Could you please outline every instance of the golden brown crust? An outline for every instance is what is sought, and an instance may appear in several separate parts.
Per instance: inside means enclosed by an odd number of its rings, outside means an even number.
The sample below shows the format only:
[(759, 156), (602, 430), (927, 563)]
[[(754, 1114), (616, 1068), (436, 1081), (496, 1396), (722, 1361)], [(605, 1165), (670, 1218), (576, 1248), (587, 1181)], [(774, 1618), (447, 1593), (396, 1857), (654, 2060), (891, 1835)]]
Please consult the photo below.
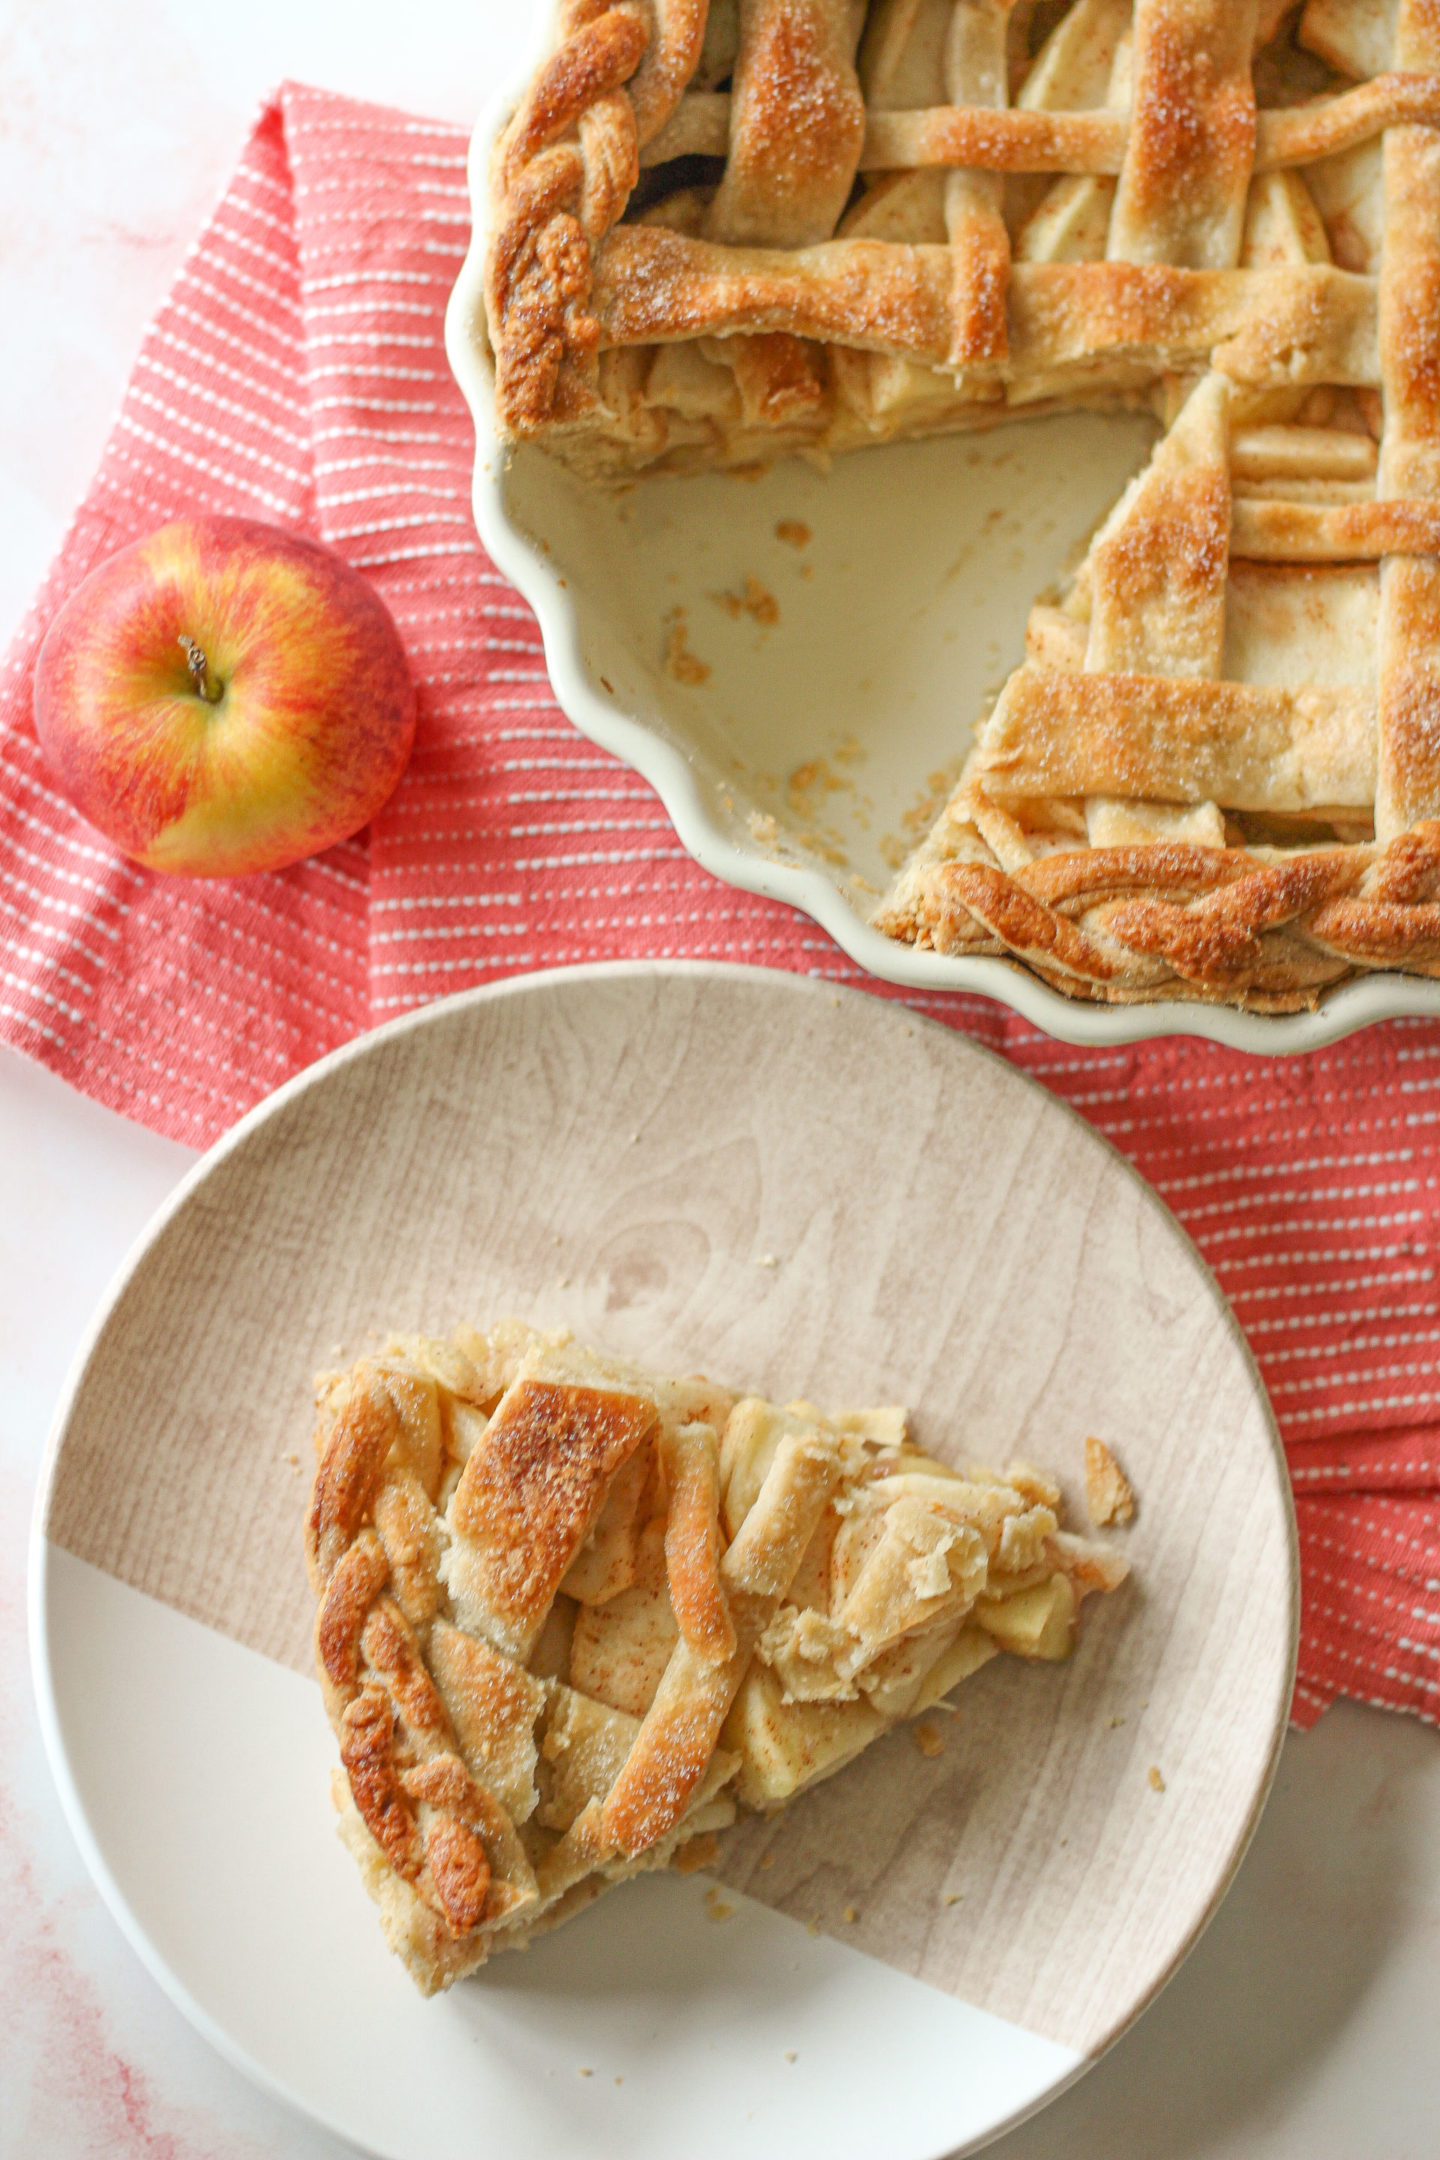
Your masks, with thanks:
[(1258, 172), (1309, 165), (1352, 148), (1403, 122), (1440, 126), (1440, 83), (1434, 73), (1388, 72), (1337, 96), (1259, 115), (1255, 165)]
[(1331, 379), (1380, 381), (1373, 281), (1322, 265), (1276, 273), (1180, 269), (1160, 264), (1016, 263), (1004, 303), (1008, 359), (996, 358), (990, 337), (972, 326), (991, 309), (994, 263), (968, 255), (955, 264), (947, 247), (852, 238), (794, 250), (727, 247), (655, 226), (625, 226), (614, 231), (599, 251), (592, 301), (605, 345), (620, 347), (694, 339), (718, 328), (746, 336), (774, 331), (949, 368), (993, 362), (994, 381), (1024, 387), (1031, 377), (1069, 368), (1082, 394), (1081, 370), (1101, 359), (1134, 362), (1148, 372), (1202, 365), (1210, 353), (1235, 380), (1255, 386)]
[(638, 141), (643, 148), (667, 125), (702, 55), (708, 11), (706, 0), (651, 0), (651, 31), (644, 55), (627, 88), (634, 113)]
[(709, 213), (708, 228), (715, 240), (798, 248), (831, 236), (851, 190), (865, 134), (865, 106), (853, 63), (859, 11), (831, 0), (740, 0), (740, 42), (730, 102), (726, 168)]
[[(872, 10), (857, 75), (852, 41), (859, 11), (819, 0), (743, 0), (736, 35), (705, 45), (700, 9), (572, 4), (561, 9), (557, 47), (499, 149), (490, 295), (504, 425), (541, 436), (590, 472), (727, 463), (988, 422), (1007, 409), (1048, 411), (1069, 401), (1171, 399), (1176, 383), (1206, 376), (1236, 445), (1251, 411), (1294, 435), (1285, 470), (1265, 451), (1181, 462), (1091, 555), (1078, 632), (1050, 641), (1006, 688), (971, 777), (878, 914), (891, 935), (956, 953), (1009, 952), (1069, 994), (1128, 1002), (1180, 996), (1298, 1010), (1362, 968), (1436, 966), (1430, 916), (1379, 894), (1374, 851), (1440, 814), (1440, 37), (1432, 9), (1359, 10), (1317, 0), (1286, 31), (1283, 8), (1210, 0), (1147, 0), (1062, 13), (1042, 51), (1005, 50), (994, 10), (955, 11), (942, 39), (925, 10)], [(1230, 598), (1240, 563), (1380, 565), (1377, 668), (1309, 679), (1231, 665)], [(1152, 877), (1062, 919), (1016, 876), (1082, 827), (1091, 845), (1177, 839), (1247, 854), (1223, 896)], [(1251, 50), (1296, 34), (1356, 85), (1257, 112)], [(1339, 468), (1324, 416), (1294, 426), (1304, 388), (1346, 396), (1383, 442), (1379, 471)], [(724, 160), (718, 183), (621, 224), (638, 165), (698, 154)], [(1361, 146), (1383, 138), (1383, 203), (1367, 195)], [(666, 349), (704, 339), (705, 358), (687, 372)], [(857, 172), (880, 182), (839, 215)], [(1004, 175), (1058, 176), (1051, 190), (1011, 182)], [(1265, 82), (1285, 72), (1271, 48)]]
[[(1440, 140), (1431, 129), (1393, 129), (1385, 143), (1385, 192), (1389, 212), (1380, 286), (1380, 320), (1386, 403), (1379, 481), (1382, 496), (1421, 496), (1428, 510), (1440, 509)], [(1381, 572), (1379, 766), (1375, 816), (1377, 834), (1388, 840), (1440, 810), (1440, 562), (1408, 550), (1390, 555)]]
[(426, 1860), (446, 1918), (453, 1932), (459, 1935), (479, 1925), (484, 1916), (490, 1881), (490, 1868), (483, 1844), (473, 1831), (451, 1816), (437, 1816), (430, 1825), (425, 1840)]
[(357, 1686), (362, 1631), (372, 1602), (388, 1580), (389, 1569), (384, 1551), (373, 1531), (363, 1530), (333, 1569), (318, 1607), (316, 1625), (316, 1655), (321, 1670), (337, 1690), (352, 1690)]
[(530, 1792), (535, 1760), (533, 1731), (546, 1699), (542, 1683), (488, 1645), (442, 1619), (433, 1627), (428, 1644), (428, 1660), (466, 1755), (485, 1765), (501, 1799), (514, 1792), (521, 1813), (535, 1804)]
[(998, 107), (942, 107), (870, 114), (859, 165), (862, 171), (887, 172), (931, 167), (968, 168), (995, 173), (1040, 174), (1069, 173), (1119, 174), (1128, 136), (1122, 114), (1026, 110)]
[(598, 330), (589, 308), (592, 242), (616, 220), (639, 172), (633, 106), (619, 92), (641, 61), (649, 36), (644, 13), (623, 2), (600, 13), (573, 6), (563, 11), (561, 39), (496, 148), (494, 187), (498, 212), (487, 272), (487, 295), (501, 406), (511, 427), (522, 433), (585, 409), (592, 399)]
[(340, 1755), (352, 1795), (364, 1823), (396, 1872), (409, 1879), (419, 1872), (418, 1834), (414, 1815), (406, 1803), (393, 1754), (395, 1713), (383, 1688), (368, 1684), (344, 1710), (340, 1722)]
[(468, 1546), (467, 1572), (475, 1582), (470, 1595), (484, 1605), (504, 1650), (527, 1651), (582, 1543), (598, 1515), (613, 1477), (656, 1427), (654, 1403), (612, 1391), (523, 1378), (508, 1391), (484, 1438), (467, 1460), (450, 1512), (452, 1534)]
[[(858, 164), (861, 173), (894, 173), (937, 167), (1020, 174), (1118, 176), (1124, 164), (1129, 135), (1127, 116), (1120, 111), (1077, 111), (944, 105), (906, 110), (870, 110)], [(1433, 74), (1388, 72), (1354, 88), (1298, 106), (1260, 111), (1255, 116), (1253, 170), (1256, 175), (1310, 165), (1356, 147), (1400, 123), (1440, 126), (1440, 83)], [(684, 155), (725, 155), (729, 140), (730, 101), (727, 95), (701, 92), (682, 97), (664, 131), (643, 148), (641, 166), (654, 166)]]
[(1017, 378), (1104, 359), (1135, 361), (1147, 373), (1202, 370), (1208, 359), (1231, 380), (1255, 388), (1328, 381), (1378, 383), (1380, 378), (1374, 281), (1324, 265), (1295, 266), (1277, 271), (1187, 269), (1161, 264), (1017, 263), (1010, 294), (1012, 365)]
[(654, 1846), (686, 1816), (715, 1753), (723, 1723), (749, 1658), (738, 1656), (721, 1668), (696, 1658), (682, 1639), (677, 1645), (633, 1748), (604, 1803), (600, 1826), (605, 1849), (634, 1856)]
[(1243, 850), (1163, 849), (1075, 851), (1013, 874), (986, 864), (943, 863), (931, 874), (921, 906), (896, 931), (914, 936), (921, 928), (938, 951), (976, 950), (975, 929), (992, 942), (980, 949), (1011, 951), (1061, 988), (1173, 995), (1186, 988), (1213, 1001), (1252, 1003), (1259, 1009), (1294, 1009), (1271, 1001), (1287, 997), (1303, 1003), (1364, 965), (1399, 965), (1429, 972), (1440, 959), (1440, 909), (1429, 897), (1393, 898), (1388, 881), (1402, 871), (1431, 885), (1440, 872), (1440, 822), (1427, 821), (1380, 851), (1368, 846), (1336, 847), (1290, 860), (1261, 862)]
[(1230, 536), (1231, 557), (1289, 562), (1374, 560), (1391, 555), (1440, 555), (1440, 504), (1415, 501), (1380, 501), (1324, 505), (1260, 499), (1235, 503)]
[(1369, 810), (1375, 791), (1375, 706), (1361, 688), (1299, 691), (1194, 678), (1056, 673), (1026, 665), (1011, 678), (986, 731), (976, 769), (986, 793), (1001, 802), (1037, 796), (1118, 796), (1185, 803), (1216, 800), (1235, 810), (1304, 811), (1323, 804)]
[(1183, 267), (1222, 268), (1236, 260), (1255, 145), (1255, 105), (1250, 71), (1254, 8), (1240, 0), (1137, 0), (1132, 64), (1135, 85), (1127, 146), (1111, 223), (1109, 253), (1123, 260), (1166, 262)]
[(792, 1581), (844, 1468), (845, 1452), (838, 1435), (804, 1425), (782, 1439), (758, 1493), (720, 1565), (719, 1574), (735, 1636), (735, 1653), (722, 1665), (696, 1652), (683, 1636), (676, 1645), (654, 1700), (604, 1806), (602, 1829), (607, 1840), (629, 1855), (643, 1850), (673, 1829), (688, 1809), (711, 1758), (754, 1647)]
[(372, 1380), (351, 1391), (327, 1441), (313, 1485), (306, 1537), (306, 1554), (312, 1587), (322, 1589), (342, 1554), (348, 1549), (373, 1505), (387, 1454), (397, 1435), (399, 1422), (393, 1401), (380, 1382)]
[(372, 1606), (362, 1631), (361, 1646), (370, 1669), (384, 1682), (391, 1700), (415, 1741), (421, 1745), (433, 1740), (451, 1740), (449, 1717), (426, 1667), (417, 1638), (392, 1600), (382, 1596)]
[[(955, 268), (945, 247), (905, 248), (867, 240), (831, 241), (796, 250), (727, 247), (649, 226), (625, 226), (613, 233), (599, 254), (594, 300), (604, 339), (611, 345), (646, 344), (700, 336), (715, 328), (718, 318), (738, 332), (781, 332), (868, 349), (948, 360), (960, 331), (954, 295)], [(974, 275), (962, 264), (961, 283)]]
[[(596, 407), (595, 356), (601, 340), (635, 341), (647, 312), (646, 291), (671, 265), (610, 246), (605, 308), (591, 309), (596, 249), (624, 213), (645, 144), (650, 162), (707, 152), (727, 161), (708, 219), (711, 240), (801, 251), (833, 233), (854, 172), (943, 171), (1119, 175), (1110, 256), (1177, 267), (1223, 268), (1235, 262), (1249, 174), (1316, 162), (1405, 123), (1440, 121), (1440, 82), (1433, 73), (1394, 69), (1339, 95), (1256, 116), (1250, 80), (1248, 10), (1228, 0), (1153, 0), (1138, 11), (1131, 114), (968, 103), (865, 112), (852, 66), (853, 11), (812, 0), (745, 0), (733, 95), (681, 95), (700, 54), (705, 12), (696, 4), (594, 6), (571, 1), (560, 9), (557, 44), (497, 147), (488, 300), (503, 422), (519, 435), (582, 422)], [(852, 346), (874, 342), (874, 291), (889, 280), (833, 259), (823, 305), (812, 292), (808, 329), (788, 320), (763, 324)], [(764, 310), (743, 267), (715, 264), (656, 336), (748, 332)], [(945, 238), (964, 322), (983, 296), (991, 338), (971, 341), (977, 354), (1004, 349), (994, 327), (1006, 307), (1006, 267), (977, 226), (962, 219)], [(964, 345), (932, 339), (905, 348), (952, 366)], [(1102, 264), (1083, 264), (1099, 306)]]
[(736, 1652), (736, 1634), (720, 1573), (723, 1539), (720, 1521), (719, 1451), (716, 1434), (710, 1426), (690, 1424), (661, 1436), (661, 1463), (669, 1490), (664, 1546), (670, 1600), (681, 1635), (697, 1657), (714, 1664), (725, 1664)]

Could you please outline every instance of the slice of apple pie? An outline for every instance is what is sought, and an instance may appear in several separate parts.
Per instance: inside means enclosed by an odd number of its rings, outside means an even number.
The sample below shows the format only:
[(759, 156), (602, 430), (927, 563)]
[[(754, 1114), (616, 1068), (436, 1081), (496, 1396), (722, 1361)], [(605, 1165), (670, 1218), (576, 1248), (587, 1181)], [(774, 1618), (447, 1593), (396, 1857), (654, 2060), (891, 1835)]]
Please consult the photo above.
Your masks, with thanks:
[(343, 1834), (379, 1907), (387, 1940), (428, 1993), (573, 1913), (613, 1881), (710, 1850), (693, 1842), (733, 1821), (737, 1804), (772, 1811), (855, 1756), (894, 1722), (932, 1706), (1000, 1650), (1047, 1660), (1069, 1653), (1080, 1600), (1121, 1583), (1128, 1566), (1112, 1549), (1061, 1529), (1058, 1486), (1031, 1466), (952, 1468), (914, 1446), (898, 1408), (836, 1412), (739, 1396), (701, 1377), (663, 1378), (510, 1319), (485, 1336), (463, 1327), (449, 1341), (406, 1337), (318, 1384), (317, 1465), (306, 1535), (321, 1683), (341, 1754), (334, 1790)]

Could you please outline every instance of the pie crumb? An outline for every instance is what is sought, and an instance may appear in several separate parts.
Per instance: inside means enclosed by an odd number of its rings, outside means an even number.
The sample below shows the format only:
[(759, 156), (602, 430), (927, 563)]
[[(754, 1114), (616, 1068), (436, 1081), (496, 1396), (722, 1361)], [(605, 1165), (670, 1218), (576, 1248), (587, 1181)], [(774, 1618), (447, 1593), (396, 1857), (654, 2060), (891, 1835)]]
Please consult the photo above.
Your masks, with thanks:
[(704, 1902), (707, 1915), (712, 1921), (723, 1922), (733, 1916), (736, 1909), (733, 1904), (724, 1899), (717, 1888), (713, 1887), (706, 1892)]
[(778, 1260), (774, 1254), (763, 1253), (757, 1256), (756, 1264), (763, 1268), (772, 1269), (778, 1267)]
[(788, 2063), (794, 2063), (797, 2059), (797, 2051), (791, 2049), (785, 2051), (784, 2059)]
[(1152, 1764), (1147, 1772), (1149, 1785), (1157, 1792), (1164, 1792), (1166, 1788), (1165, 1780), (1158, 1766)]
[(711, 673), (710, 667), (691, 651), (688, 644), (685, 610), (676, 608), (667, 618), (668, 630), (664, 661), (666, 672), (676, 681), (687, 686), (695, 687), (707, 682)]
[(617, 2074), (614, 2078), (614, 2082), (616, 2086), (623, 2084), (623, 2075)]
[(688, 1840), (676, 1851), (671, 1863), (676, 1872), (691, 1873), (710, 1866), (718, 1856), (719, 1848), (718, 1837), (712, 1832), (699, 1835)]
[(951, 1891), (943, 1894), (942, 1902), (946, 1907), (950, 1907), (962, 1901), (963, 1893)]
[(812, 537), (811, 529), (801, 520), (789, 518), (778, 520), (775, 527), (775, 536), (781, 541), (798, 549), (806, 546)]
[(578, 2070), (579, 2075), (587, 2078), (593, 2076), (593, 2068), (586, 2066), (580, 2066)]
[(1126, 1722), (1125, 1718), (1121, 1713), (1110, 1717), (1107, 1721), (1107, 1728), (1112, 1730), (1123, 1726)]
[(806, 1933), (812, 1936), (818, 1936), (820, 1932), (820, 1927), (817, 1919), (812, 1919), (806, 1923)]
[(941, 1735), (935, 1726), (927, 1722), (922, 1722), (912, 1728), (912, 1738), (917, 1749), (927, 1758), (934, 1759), (942, 1753), (944, 1744)]
[(852, 1904), (847, 1906), (843, 1909), (842, 1918), (846, 1924), (853, 1924), (858, 1921), (859, 1915), (858, 1908)]
[(771, 1868), (775, 1863), (775, 1857), (773, 1853), (768, 1852), (762, 1856), (759, 1866), (762, 1871)]
[(1135, 1496), (1132, 1488), (1114, 1455), (1104, 1441), (1094, 1436), (1085, 1439), (1084, 1474), (1086, 1511), (1093, 1525), (1103, 1527), (1129, 1523), (1135, 1516)]
[(779, 622), (779, 607), (773, 595), (752, 575), (746, 575), (743, 587), (739, 592), (727, 591), (715, 593), (711, 597), (735, 620), (743, 613), (750, 615), (755, 622), (763, 627), (772, 627)]

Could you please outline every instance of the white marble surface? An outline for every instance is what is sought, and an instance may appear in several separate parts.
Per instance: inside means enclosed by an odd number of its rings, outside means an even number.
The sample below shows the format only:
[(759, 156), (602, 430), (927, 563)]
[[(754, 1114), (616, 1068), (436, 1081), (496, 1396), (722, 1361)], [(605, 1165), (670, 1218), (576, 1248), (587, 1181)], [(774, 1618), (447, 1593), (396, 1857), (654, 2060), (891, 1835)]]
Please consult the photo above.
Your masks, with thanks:
[[(0, 362), (0, 635), (17, 620), (98, 454), (143, 325), (236, 157), (258, 98), (286, 74), (466, 122), (535, 34), (527, 0), (407, 0), (403, 9), (349, 0), (0, 0), (0, 243), (5, 313)], [(1440, 2000), (1440, 1738), (1414, 1723), (1342, 1705), (1312, 1734), (1288, 1739), (1276, 1794), (1230, 1899), (1180, 1978), (1100, 2068), (1044, 2115), (992, 2150), (1006, 2160), (1427, 2160), (1440, 2151), (1440, 2081), (1433, 2068), (1434, 2005)], [(195, 2036), (139, 1967), (91, 1887), (62, 1823), (36, 1731), (25, 1650), (23, 1579), (30, 1500), (52, 1406), (90, 1311), (128, 1244), (191, 1158), (0, 1050), (0, 1913), (0, 2160), (316, 2160), (349, 2150), (254, 2091)]]

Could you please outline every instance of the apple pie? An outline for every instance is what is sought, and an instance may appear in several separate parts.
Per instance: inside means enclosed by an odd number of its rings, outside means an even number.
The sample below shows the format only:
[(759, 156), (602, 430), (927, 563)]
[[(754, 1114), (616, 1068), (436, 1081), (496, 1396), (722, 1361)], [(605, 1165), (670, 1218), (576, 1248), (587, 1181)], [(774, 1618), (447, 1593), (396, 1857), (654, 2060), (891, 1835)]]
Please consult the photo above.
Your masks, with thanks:
[(890, 936), (947, 954), (1005, 954), (1069, 995), (1100, 1001), (1203, 1000), (1273, 1012), (1304, 1007), (1363, 970), (1440, 971), (1440, 9), (1417, 0), (615, 0), (562, 0), (554, 45), (495, 150), (486, 302), (500, 425), (595, 478), (770, 462), (1080, 406), (1149, 406), (1165, 430), (1150, 463), (1103, 524), (1067, 589), (1035, 606), (1024, 658), (982, 724), (953, 798), (876, 913)]
[(510, 1319), (486, 1335), (461, 1327), (450, 1340), (405, 1338), (318, 1383), (317, 1465), (305, 1535), (320, 1682), (341, 1755), (334, 1787), (342, 1834), (379, 1909), (386, 1938), (427, 1994), (570, 1916), (609, 1885), (642, 1870), (703, 1861), (739, 1806), (770, 1812), (841, 1767), (894, 1724), (934, 1705), (1001, 1650), (1034, 1660), (1067, 1656), (1083, 1598), (1118, 1587), (1128, 1565), (1111, 1547), (1063, 1529), (1059, 1487), (1030, 1465), (952, 1467), (913, 1445), (901, 1409), (826, 1412), (805, 1401), (779, 1406), (696, 1377), (663, 1378)]

